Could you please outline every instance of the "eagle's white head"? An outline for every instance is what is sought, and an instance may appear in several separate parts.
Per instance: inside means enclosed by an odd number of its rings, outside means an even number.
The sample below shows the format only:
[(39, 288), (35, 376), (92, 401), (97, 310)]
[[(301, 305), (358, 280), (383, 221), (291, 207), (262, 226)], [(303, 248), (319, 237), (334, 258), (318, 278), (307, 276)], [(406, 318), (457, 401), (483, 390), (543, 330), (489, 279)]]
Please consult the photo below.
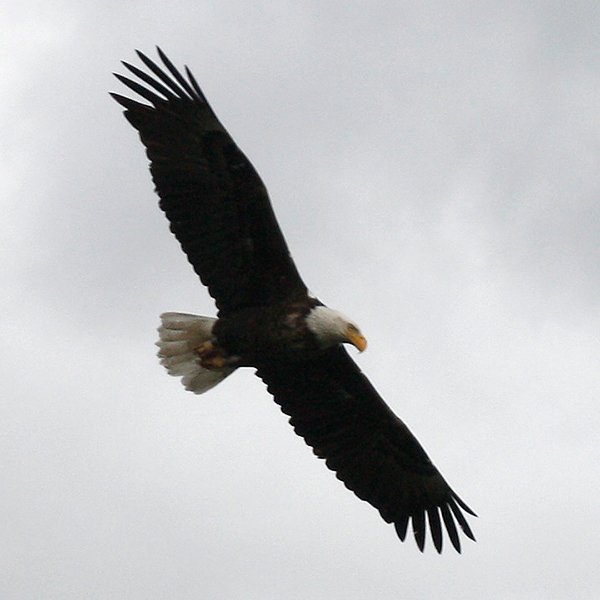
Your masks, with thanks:
[(357, 325), (351, 321), (341, 313), (326, 306), (317, 306), (308, 313), (306, 319), (306, 323), (309, 329), (316, 337), (323, 348), (330, 347), (342, 343), (349, 343), (353, 345), (362, 353), (367, 347), (367, 341), (360, 331)]

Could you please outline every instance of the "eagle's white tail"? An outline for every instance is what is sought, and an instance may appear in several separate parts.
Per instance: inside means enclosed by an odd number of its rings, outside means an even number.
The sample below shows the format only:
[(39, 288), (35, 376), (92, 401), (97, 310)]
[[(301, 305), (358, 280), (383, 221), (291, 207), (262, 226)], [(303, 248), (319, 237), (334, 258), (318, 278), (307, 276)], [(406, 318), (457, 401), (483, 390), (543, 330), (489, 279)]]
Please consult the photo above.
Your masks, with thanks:
[(214, 318), (181, 313), (168, 312), (161, 315), (161, 325), (158, 329), (159, 335), (159, 340), (156, 344), (159, 348), (158, 356), (170, 375), (182, 377), (182, 382), (186, 389), (195, 393), (200, 394), (212, 388), (235, 370), (235, 368), (228, 367), (221, 369), (206, 369), (201, 366), (195, 350), (200, 344), (211, 339), (213, 325), (217, 320)]

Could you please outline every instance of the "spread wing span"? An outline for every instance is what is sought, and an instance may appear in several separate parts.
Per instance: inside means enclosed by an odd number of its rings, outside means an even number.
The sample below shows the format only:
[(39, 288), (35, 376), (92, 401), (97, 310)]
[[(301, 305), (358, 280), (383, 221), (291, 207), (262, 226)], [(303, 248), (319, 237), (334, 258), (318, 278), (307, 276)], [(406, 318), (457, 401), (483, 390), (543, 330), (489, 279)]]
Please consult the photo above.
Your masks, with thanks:
[(469, 538), (475, 539), (462, 511), (476, 515), (451, 489), (408, 428), (390, 409), (344, 349), (338, 346), (330, 349), (325, 356), (299, 364), (271, 363), (258, 368), (257, 375), (262, 378), (284, 413), (290, 416), (290, 423), (294, 429), (347, 487), (359, 497), (376, 507), (385, 521), (393, 524), (401, 540), (405, 539), (410, 520), (418, 548), (423, 551), (428, 523), (432, 541), (437, 551), (441, 553), (443, 540), (443, 524), (454, 548), (460, 553), (461, 547), (458, 528)]
[(176, 236), (194, 269), (215, 300), (221, 315), (246, 306), (266, 305), (305, 294), (306, 290), (292, 259), (272, 209), (265, 186), (250, 162), (237, 146), (215, 115), (190, 71), (186, 68), (187, 79), (177, 70), (163, 52), (157, 49), (166, 71), (138, 51), (138, 55), (151, 74), (127, 63), (122, 64), (148, 87), (116, 73), (117, 78), (149, 103), (144, 104), (115, 93), (111, 94), (125, 109), (125, 117), (138, 131), (151, 162), (150, 169), (160, 200), (160, 205), (170, 222), (171, 230)]
[[(118, 79), (145, 100), (147, 104), (116, 94), (111, 94), (125, 109), (125, 116), (138, 131), (145, 147), (162, 208), (190, 263), (215, 300), (222, 319), (244, 308), (305, 305), (307, 313), (315, 307), (316, 299), (310, 299), (289, 252), (260, 177), (213, 113), (191, 72), (186, 67), (185, 78), (159, 49), (164, 68), (137, 52), (148, 73), (130, 64), (122, 63), (140, 82), (117, 74)], [(423, 550), (428, 529), (434, 547), (441, 553), (445, 531), (454, 549), (461, 551), (460, 533), (475, 539), (463, 513), (475, 514), (451, 489), (405, 424), (394, 414), (340, 344), (292, 360), (289, 353), (280, 356), (268, 351), (251, 362), (298, 434), (352, 492), (378, 509), (384, 520), (393, 524), (400, 538), (405, 540), (410, 522), (417, 545)], [(200, 316), (178, 315), (185, 319), (171, 329), (164, 327), (161, 337), (170, 366), (177, 376), (198, 370), (197, 356), (190, 352), (183, 322), (213, 322)], [(211, 347), (212, 341), (203, 339), (199, 347)], [(251, 338), (255, 331), (241, 332)]]

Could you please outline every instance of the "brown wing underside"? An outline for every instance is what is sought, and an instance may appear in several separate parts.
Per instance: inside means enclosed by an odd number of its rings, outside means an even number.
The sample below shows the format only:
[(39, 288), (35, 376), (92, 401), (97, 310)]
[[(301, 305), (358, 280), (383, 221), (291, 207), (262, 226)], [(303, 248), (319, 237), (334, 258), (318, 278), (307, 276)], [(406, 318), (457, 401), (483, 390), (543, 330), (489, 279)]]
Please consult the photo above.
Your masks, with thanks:
[(475, 539), (462, 511), (475, 515), (450, 488), (406, 425), (391, 411), (343, 348), (337, 346), (321, 358), (300, 363), (282, 363), (265, 365), (257, 370), (257, 375), (262, 378), (284, 413), (290, 416), (290, 422), (294, 429), (347, 487), (359, 497), (376, 507), (385, 521), (393, 524), (400, 538), (404, 541), (410, 519), (417, 544), (423, 550), (428, 522), (433, 545), (441, 553), (444, 527), (454, 548), (460, 552), (461, 547), (458, 528), (469, 538)]
[(144, 104), (117, 94), (111, 94), (125, 109), (125, 116), (138, 131), (151, 163), (150, 168), (162, 208), (170, 222), (171, 231), (175, 234), (194, 269), (215, 300), (221, 314), (246, 306), (266, 305), (292, 297), (305, 295), (306, 290), (292, 259), (272, 209), (266, 189), (256, 171), (215, 116), (191, 73), (186, 68), (187, 80), (180, 74), (165, 55), (158, 50), (167, 72), (138, 51), (139, 57), (151, 74), (129, 64), (123, 63), (144, 85), (117, 74), (118, 79), (151, 104)]

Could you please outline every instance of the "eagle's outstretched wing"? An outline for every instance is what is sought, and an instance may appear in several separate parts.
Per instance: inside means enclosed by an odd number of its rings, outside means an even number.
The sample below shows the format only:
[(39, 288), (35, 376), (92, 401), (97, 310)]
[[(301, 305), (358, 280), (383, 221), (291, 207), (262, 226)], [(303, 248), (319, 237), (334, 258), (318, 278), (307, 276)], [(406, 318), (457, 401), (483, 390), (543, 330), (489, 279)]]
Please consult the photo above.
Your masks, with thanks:
[(144, 104), (118, 94), (111, 94), (125, 109), (125, 116), (138, 131), (147, 151), (152, 175), (160, 200), (160, 206), (170, 221), (171, 231), (175, 234), (194, 269), (215, 300), (221, 314), (246, 306), (258, 306), (305, 295), (306, 290), (292, 259), (276, 219), (264, 185), (250, 162), (238, 147), (214, 114), (190, 71), (186, 68), (187, 79), (183, 77), (159, 48), (159, 56), (166, 67), (166, 71), (138, 51), (138, 55), (151, 74), (129, 64), (122, 63), (147, 86), (121, 75), (115, 76), (151, 104)]
[(404, 541), (410, 520), (418, 547), (423, 551), (428, 521), (432, 540), (437, 551), (441, 553), (444, 525), (451, 543), (459, 553), (461, 548), (457, 524), (467, 537), (475, 539), (462, 511), (476, 515), (451, 489), (407, 427), (392, 411), (342, 347), (334, 347), (316, 359), (291, 363), (271, 363), (258, 367), (257, 375), (262, 378), (284, 413), (290, 416), (290, 422), (295, 430), (348, 488), (378, 509), (384, 520), (394, 525), (399, 537)]

